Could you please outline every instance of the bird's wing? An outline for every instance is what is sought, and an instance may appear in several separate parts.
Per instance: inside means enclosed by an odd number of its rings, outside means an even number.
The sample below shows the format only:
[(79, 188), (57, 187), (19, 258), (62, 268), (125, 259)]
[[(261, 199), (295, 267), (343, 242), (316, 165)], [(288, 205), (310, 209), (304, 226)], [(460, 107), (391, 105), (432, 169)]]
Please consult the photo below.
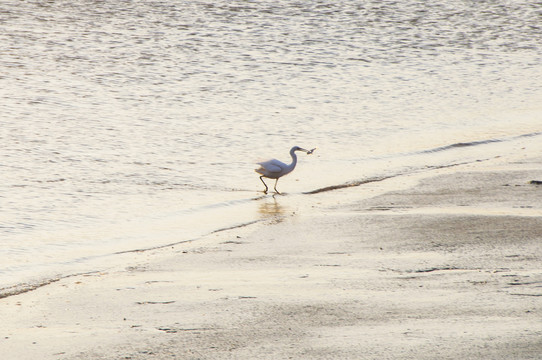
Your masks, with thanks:
[(278, 173), (282, 171), (286, 166), (287, 165), (278, 160), (274, 159), (258, 163), (262, 168), (269, 172), (274, 173)]

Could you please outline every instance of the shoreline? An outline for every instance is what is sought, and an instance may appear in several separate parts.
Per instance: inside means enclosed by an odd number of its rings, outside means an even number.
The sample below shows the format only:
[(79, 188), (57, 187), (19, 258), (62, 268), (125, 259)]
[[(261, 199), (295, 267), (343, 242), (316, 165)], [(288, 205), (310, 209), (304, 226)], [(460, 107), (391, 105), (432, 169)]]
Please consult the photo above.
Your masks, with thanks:
[[(106, 269), (116, 254), (165, 247), (184, 241), (193, 241), (220, 230), (266, 220), (274, 215), (262, 210), (261, 203), (270, 201), (258, 192), (247, 194), (244, 189), (241, 196), (222, 196), (220, 201), (180, 210), (176, 208), (156, 216), (150, 210), (147, 216), (131, 219), (128, 223), (121, 221), (116, 225), (107, 225), (105, 230), (98, 223), (91, 226), (72, 226), (75, 230), (46, 233), (48, 238), (42, 241), (39, 236), (31, 242), (32, 236), (10, 239), (11, 243), (16, 244), (14, 249), (5, 249), (7, 257), (0, 275), (0, 298), (22, 288), (31, 289), (43, 283), (75, 274)], [(368, 158), (367, 167), (357, 176), (351, 173), (349, 182), (342, 178), (337, 182), (311, 181), (311, 171), (305, 172), (301, 168), (299, 176), (303, 178), (303, 185), (313, 190), (306, 190), (290, 178), (290, 186), (293, 192), (280, 201), (306, 212), (308, 203), (319, 209), (318, 199), (321, 194), (327, 202), (324, 192), (333, 191), (333, 196), (343, 189), (374, 187), (376, 182), (385, 182), (375, 187), (394, 189), (389, 179), (397, 178), (401, 181), (419, 173), (423, 176), (433, 170), (490, 161), (494, 158), (513, 151), (520, 153), (526, 148), (538, 150), (540, 132), (532, 132), (519, 135), (451, 144), (446, 146), (414, 152), (394, 154), (389, 158)], [(162, 199), (155, 203), (166, 202), (162, 205), (167, 209), (174, 201)], [(11, 259), (10, 250), (14, 255)]]
[(427, 171), (325, 194), (317, 195), (312, 205), (297, 208), (296, 199), (280, 198), (273, 203), (261, 203), (269, 217), (267, 222), (215, 232), (194, 241), (142, 252), (124, 253), (110, 270), (66, 277), (28, 292), (0, 299), (0, 314), (3, 320), (0, 346), (7, 358), (28, 359), (201, 359), (308, 358), (376, 359), (387, 358), (424, 359), (441, 358), (536, 359), (542, 351), (542, 270), (538, 267), (542, 259), (542, 194), (540, 187), (528, 182), (542, 180), (541, 158), (522, 156), (495, 159)]

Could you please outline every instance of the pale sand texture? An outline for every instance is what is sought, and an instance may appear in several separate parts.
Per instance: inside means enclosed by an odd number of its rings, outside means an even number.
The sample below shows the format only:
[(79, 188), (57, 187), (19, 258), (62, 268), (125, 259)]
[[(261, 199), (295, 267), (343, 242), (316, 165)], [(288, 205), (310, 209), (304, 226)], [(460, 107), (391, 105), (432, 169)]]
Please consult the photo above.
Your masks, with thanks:
[(371, 198), (357, 196), (364, 186), (321, 195), (324, 202), (337, 195), (342, 204), (286, 214), (278, 224), (254, 225), (213, 234), (195, 242), (159, 250), (124, 255), (123, 264), (105, 272), (69, 277), (33, 291), (0, 300), (1, 331), (0, 346), (2, 359), (505, 359), (540, 359), (542, 355), (542, 186), (528, 184), (530, 180), (542, 179), (542, 158), (512, 163), (498, 160), (427, 172), (415, 187), (388, 192)]

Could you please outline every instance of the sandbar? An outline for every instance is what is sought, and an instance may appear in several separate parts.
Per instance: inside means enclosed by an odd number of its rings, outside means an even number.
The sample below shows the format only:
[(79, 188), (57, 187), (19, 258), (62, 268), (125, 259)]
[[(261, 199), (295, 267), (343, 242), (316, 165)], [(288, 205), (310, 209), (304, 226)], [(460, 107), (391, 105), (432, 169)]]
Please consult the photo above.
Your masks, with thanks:
[(268, 221), (217, 232), (194, 241), (160, 249), (122, 254), (109, 269), (63, 278), (27, 292), (0, 299), (0, 348), (4, 359), (432, 359), (541, 359), (542, 345), (542, 186), (533, 181), (542, 181), (542, 157), (513, 160), (503, 158), (430, 171), (407, 178), (384, 180), (374, 186), (374, 195), (362, 195), (364, 185), (304, 197), (321, 196), (321, 205), (282, 212)]

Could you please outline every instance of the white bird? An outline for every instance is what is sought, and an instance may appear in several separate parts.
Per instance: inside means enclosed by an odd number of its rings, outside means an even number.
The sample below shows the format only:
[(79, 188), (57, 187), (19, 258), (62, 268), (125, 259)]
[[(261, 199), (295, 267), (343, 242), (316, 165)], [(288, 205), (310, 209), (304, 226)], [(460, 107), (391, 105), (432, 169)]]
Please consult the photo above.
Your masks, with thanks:
[(293, 146), (290, 151), (290, 154), (292, 158), (292, 162), (290, 164), (286, 164), (276, 159), (272, 159), (267, 161), (258, 163), (261, 167), (254, 171), (261, 174), (260, 179), (265, 187), (264, 193), (267, 193), (268, 187), (266, 183), (264, 182), (263, 177), (272, 179), (276, 179), (274, 189), (276, 193), (281, 194), (276, 188), (277, 184), (279, 178), (292, 172), (296, 166), (297, 162), (297, 157), (295, 153), (297, 151), (303, 151), (308, 154), (312, 154), (315, 149), (309, 150), (304, 149), (297, 146)]

